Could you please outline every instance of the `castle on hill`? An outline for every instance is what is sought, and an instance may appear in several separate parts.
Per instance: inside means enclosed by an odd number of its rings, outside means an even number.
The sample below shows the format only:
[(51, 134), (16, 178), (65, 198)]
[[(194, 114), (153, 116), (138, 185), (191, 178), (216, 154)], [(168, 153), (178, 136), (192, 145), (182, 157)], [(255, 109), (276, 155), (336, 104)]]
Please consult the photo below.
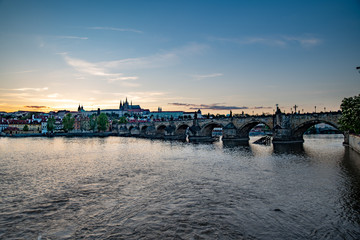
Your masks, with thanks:
[(125, 101), (121, 101), (120, 99), (119, 112), (119, 116), (123, 116), (126, 114), (130, 116), (138, 115), (142, 115), (146, 114), (150, 112), (148, 109), (143, 109), (139, 106), (141, 105), (133, 105), (132, 102), (132, 100), (130, 104), (129, 103), (126, 97), (126, 99)]
[(127, 97), (125, 101), (120, 100), (120, 104), (118, 109), (101, 109), (97, 110), (85, 111), (82, 105), (79, 104), (78, 111), (78, 113), (82, 113), (84, 115), (89, 116), (93, 114), (98, 114), (98, 111), (102, 113), (111, 114), (116, 114), (120, 116), (118, 117), (125, 116), (139, 116), (146, 115), (150, 113), (149, 109), (143, 109), (138, 105), (133, 105), (131, 100), (130, 104), (127, 99)]

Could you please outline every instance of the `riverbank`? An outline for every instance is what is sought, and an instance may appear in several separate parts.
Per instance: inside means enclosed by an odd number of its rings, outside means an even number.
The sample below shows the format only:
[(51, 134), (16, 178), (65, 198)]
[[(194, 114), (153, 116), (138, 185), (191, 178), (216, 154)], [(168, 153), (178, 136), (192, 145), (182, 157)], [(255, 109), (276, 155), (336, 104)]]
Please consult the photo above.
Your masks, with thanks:
[(358, 135), (353, 134), (349, 134), (349, 147), (352, 148), (352, 149), (360, 154), (360, 136)]
[(17, 138), (32, 137), (103, 137), (114, 136), (118, 136), (118, 134), (114, 132), (102, 132), (94, 133), (88, 132), (84, 133), (79, 132), (75, 133), (55, 133), (50, 135), (46, 134), (39, 133), (23, 134), (2, 135), (0, 136), (3, 137)]

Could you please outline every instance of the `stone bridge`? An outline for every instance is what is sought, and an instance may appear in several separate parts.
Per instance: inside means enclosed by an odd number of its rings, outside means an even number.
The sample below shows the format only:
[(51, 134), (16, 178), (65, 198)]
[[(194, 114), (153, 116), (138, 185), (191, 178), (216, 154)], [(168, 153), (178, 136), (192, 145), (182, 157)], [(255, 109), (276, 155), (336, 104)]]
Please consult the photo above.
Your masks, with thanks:
[(282, 113), (278, 110), (276, 114), (272, 115), (252, 116), (215, 119), (199, 119), (178, 121), (142, 122), (118, 124), (115, 128), (120, 136), (132, 136), (149, 138), (185, 140), (188, 136), (189, 141), (213, 141), (212, 134), (213, 129), (218, 127), (223, 128), (223, 141), (247, 142), (249, 139), (249, 133), (252, 128), (261, 123), (267, 125), (272, 132), (273, 138), (273, 143), (303, 142), (303, 135), (307, 129), (319, 123), (325, 123), (339, 129), (338, 122), (342, 112), (332, 112), (305, 114), (286, 114)]

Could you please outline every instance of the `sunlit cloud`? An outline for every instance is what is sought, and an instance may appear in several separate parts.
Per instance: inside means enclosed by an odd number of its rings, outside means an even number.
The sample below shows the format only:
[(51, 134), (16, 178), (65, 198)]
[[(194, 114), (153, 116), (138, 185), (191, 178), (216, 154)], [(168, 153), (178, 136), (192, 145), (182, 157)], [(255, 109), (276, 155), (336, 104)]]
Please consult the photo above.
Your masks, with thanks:
[(0, 90), (5, 91), (34, 91), (39, 92), (48, 90), (48, 87), (43, 87), (45, 88), (18, 88), (10, 89), (0, 88)]
[(50, 107), (44, 106), (24, 106), (25, 108), (38, 109), (43, 109), (48, 108)]
[(132, 77), (121, 77), (111, 78), (107, 81), (110, 82), (120, 81), (131, 80), (136, 80), (139, 78), (135, 76)]
[[(83, 74), (105, 78), (109, 82), (119, 81), (130, 80), (135, 80), (139, 78), (136, 76), (122, 76), (125, 74), (119, 72), (115, 73), (111, 72), (112, 71), (108, 68), (104, 67), (97, 63), (93, 63), (83, 60), (71, 57), (66, 53), (62, 53), (61, 55), (63, 56), (66, 63), (77, 71)], [(82, 75), (78, 75), (77, 73), (76, 78), (79, 79), (84, 79), (86, 78)]]
[(115, 31), (126, 32), (143, 33), (142, 31), (135, 29), (122, 28), (110, 27), (90, 27), (87, 29), (98, 30), (104, 30)]
[(190, 109), (196, 110), (197, 109), (219, 110), (239, 110), (258, 109), (271, 109), (271, 107), (266, 107), (260, 106), (256, 107), (238, 106), (229, 106), (218, 103), (210, 104), (201, 104), (183, 103), (178, 103), (174, 102), (176, 103), (168, 103), (169, 105), (186, 107)]
[(184, 46), (167, 51), (162, 51), (153, 55), (143, 57), (122, 59), (113, 61), (91, 62), (81, 59), (72, 57), (66, 52), (57, 54), (62, 56), (67, 64), (76, 70), (79, 74), (75, 75), (77, 79), (85, 79), (84, 74), (98, 77), (102, 77), (110, 83), (117, 81), (137, 80), (139, 76), (125, 76), (123, 71), (153, 68), (160, 68), (176, 64), (180, 61), (181, 57), (189, 56), (202, 53), (208, 47), (205, 45), (195, 43), (191, 43)]
[(80, 102), (78, 100), (68, 99), (53, 99), (45, 98), (43, 99), (36, 99), (37, 101), (44, 102), (48, 102), (63, 103), (76, 103)]
[(60, 94), (59, 93), (55, 93), (53, 94), (47, 95), (47, 97), (52, 98), (56, 98), (60, 96)]

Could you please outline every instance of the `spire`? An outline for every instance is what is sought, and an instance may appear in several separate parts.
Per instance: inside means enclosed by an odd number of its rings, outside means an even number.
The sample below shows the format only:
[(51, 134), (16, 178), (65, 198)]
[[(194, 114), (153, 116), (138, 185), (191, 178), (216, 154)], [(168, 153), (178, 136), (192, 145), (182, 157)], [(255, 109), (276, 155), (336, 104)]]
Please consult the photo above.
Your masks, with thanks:
[(126, 102), (124, 103), (128, 104), (128, 101), (126, 96)]
[(123, 108), (122, 107), (122, 101), (120, 99), (120, 104), (119, 109)]

